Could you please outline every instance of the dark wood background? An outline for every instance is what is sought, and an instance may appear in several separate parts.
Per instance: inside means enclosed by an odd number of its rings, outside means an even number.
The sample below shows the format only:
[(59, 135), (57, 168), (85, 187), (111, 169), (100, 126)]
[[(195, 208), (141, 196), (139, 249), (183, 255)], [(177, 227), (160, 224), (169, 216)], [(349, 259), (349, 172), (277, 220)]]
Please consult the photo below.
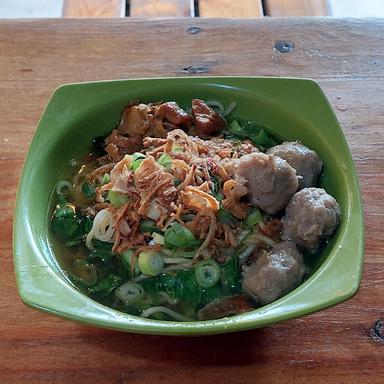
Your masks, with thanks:
[[(0, 383), (273, 383), (384, 383), (384, 316), (384, 174), (384, 20), (293, 19), (235, 20), (115, 20), (60, 20), (0, 21), (0, 203)], [(134, 335), (87, 327), (38, 312), (25, 306), (18, 297), (12, 263), (12, 219), (16, 189), (24, 157), (39, 118), (53, 90), (62, 83), (106, 79), (165, 76), (191, 76), (196, 75), (244, 75), (309, 77), (318, 80), (328, 97), (342, 125), (355, 161), (362, 189), (366, 224), (366, 248), (363, 280), (358, 294), (352, 299), (340, 305), (313, 315), (267, 328), (233, 334), (207, 337), (183, 338)], [(280, 52), (282, 46), (289, 47), (288, 52)]]

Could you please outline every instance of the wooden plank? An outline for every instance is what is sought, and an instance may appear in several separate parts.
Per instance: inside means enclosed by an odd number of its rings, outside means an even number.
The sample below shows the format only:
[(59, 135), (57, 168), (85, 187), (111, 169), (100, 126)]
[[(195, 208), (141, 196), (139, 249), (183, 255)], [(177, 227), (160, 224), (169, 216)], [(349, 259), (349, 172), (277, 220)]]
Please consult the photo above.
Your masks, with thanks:
[(327, 0), (264, 0), (265, 13), (269, 16), (283, 17), (290, 16), (326, 16), (330, 14), (327, 2)]
[(189, 0), (130, 0), (130, 17), (149, 17), (153, 18), (170, 17), (187, 17), (194, 16), (194, 12), (193, 1)]
[[(0, 189), (0, 309), (2, 317), (0, 325), (0, 383), (9, 384), (29, 383), (82, 384), (115, 383), (206, 384), (214, 382), (224, 383), (313, 384), (383, 384), (384, 343), (375, 340), (369, 335), (376, 320), (384, 320), (384, 240), (382, 234), (384, 219), (384, 117), (383, 113), (384, 61), (384, 20), (300, 19), (282, 19), (265, 18), (258, 20), (213, 20), (199, 19), (167, 20), (78, 20), (0, 21), (0, 86), (2, 93), (0, 104), (0, 128), (1, 136), (0, 177), (3, 183)], [(25, 154), (42, 111), (54, 89), (62, 83), (105, 79), (191, 75), (196, 73), (215, 75), (253, 75), (309, 77), (317, 80), (324, 90), (343, 128), (358, 172), (366, 217), (366, 250), (363, 280), (358, 293), (354, 298), (340, 305), (303, 318), (248, 332), (200, 338), (168, 337), (127, 334), (88, 327), (39, 312), (22, 304), (17, 294), (12, 259), (12, 217), (17, 184)], [(273, 47), (280, 40), (293, 43), (293, 49), (287, 53), (281, 53)]]
[(235, 1), (229, 0), (199, 0), (198, 4), (199, 8), (199, 17), (211, 17), (234, 18), (244, 18), (263, 17), (263, 11), (262, 4), (261, 0), (239, 0)]
[(63, 7), (63, 17), (102, 17), (106, 18), (111, 17), (125, 17), (125, 12), (126, 0), (64, 0)]

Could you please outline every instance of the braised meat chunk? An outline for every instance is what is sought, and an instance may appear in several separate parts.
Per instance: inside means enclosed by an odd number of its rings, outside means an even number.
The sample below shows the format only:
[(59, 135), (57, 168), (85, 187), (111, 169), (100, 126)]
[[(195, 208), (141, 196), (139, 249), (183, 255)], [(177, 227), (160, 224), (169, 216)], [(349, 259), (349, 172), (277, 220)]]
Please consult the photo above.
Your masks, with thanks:
[(272, 248), (270, 252), (263, 254), (245, 270), (242, 285), (243, 291), (251, 296), (259, 304), (264, 305), (272, 302), (296, 288), (303, 280), (305, 273), (305, 268), (302, 255), (299, 252), (293, 242), (284, 242), (278, 244)]
[(133, 137), (143, 137), (148, 134), (150, 126), (150, 107), (145, 104), (141, 103), (137, 105), (133, 105), (129, 104), (124, 110), (122, 114), (121, 120), (117, 130), (120, 135), (127, 135)]
[(322, 241), (328, 239), (335, 231), (339, 223), (341, 214), (341, 210), (336, 200), (323, 189), (319, 188), (305, 188), (296, 193), (288, 205), (286, 211), (283, 221), (282, 238), (285, 240), (292, 240), (300, 247), (306, 250), (314, 252), (318, 250)]
[(264, 210), (269, 214), (276, 214), (285, 207), (296, 191), (298, 186), (298, 181), (295, 170), (284, 160), (278, 157), (257, 152), (242, 156), (242, 157), (236, 161), (234, 170), (235, 178), (240, 181), (245, 180), (245, 184), (248, 190), (248, 196), (252, 204)]
[(315, 186), (322, 169), (323, 164), (322, 161), (315, 151), (310, 149), (298, 142), (285, 142), (269, 149), (267, 153), (281, 158), (287, 161), (289, 165), (295, 169), (299, 179), (299, 189)]
[(203, 320), (218, 319), (227, 316), (231, 316), (245, 312), (253, 309), (252, 305), (246, 296), (240, 295), (225, 297), (215, 299), (206, 305), (198, 311), (198, 319)]
[(199, 99), (192, 99), (192, 113), (194, 125), (195, 130), (198, 135), (207, 136), (212, 136), (216, 135), (225, 128), (227, 124), (225, 119), (219, 114), (210, 107), (203, 101)]
[(180, 108), (176, 102), (171, 101), (160, 104), (157, 110), (156, 115), (161, 117), (170, 123), (177, 127), (184, 126), (188, 127), (191, 123), (191, 119), (187, 112)]
[(167, 134), (167, 131), (180, 128), (188, 128), (191, 122), (191, 118), (184, 110), (180, 108), (176, 102), (172, 101), (170, 102), (155, 104), (133, 104), (131, 103), (124, 109), (120, 123), (117, 129), (120, 135), (127, 135), (131, 137), (139, 137), (143, 138), (145, 136), (165, 138)]

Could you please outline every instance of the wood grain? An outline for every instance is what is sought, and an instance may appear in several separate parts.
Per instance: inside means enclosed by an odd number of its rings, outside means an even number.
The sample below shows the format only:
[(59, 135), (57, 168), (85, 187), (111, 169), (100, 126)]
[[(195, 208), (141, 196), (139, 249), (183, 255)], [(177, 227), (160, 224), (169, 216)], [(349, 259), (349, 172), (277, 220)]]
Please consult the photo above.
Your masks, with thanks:
[(330, 15), (330, 11), (328, 5), (328, 0), (264, 0), (265, 11), (266, 15), (271, 16), (281, 17), (292, 16), (326, 16)]
[(162, 17), (187, 17), (194, 16), (194, 7), (190, 6), (194, 4), (189, 0), (130, 0), (130, 16), (135, 17), (151, 17), (155, 18)]
[(64, 0), (63, 5), (63, 17), (125, 17), (125, 10), (126, 0)]
[[(0, 309), (2, 318), (0, 324), (0, 384), (71, 383), (200, 383), (359, 384), (363, 383), (380, 384), (384, 383), (384, 342), (374, 341), (370, 332), (377, 320), (384, 320), (384, 242), (382, 231), (384, 224), (384, 116), (383, 112), (384, 64), (384, 20), (294, 19), (226, 20), (187, 19), (179, 20), (133, 20), (126, 19), (5, 21), (0, 21), (0, 84), (2, 95), (0, 102), (0, 178), (4, 184), (0, 191)], [(299, 319), (262, 329), (234, 334), (208, 337), (179, 338), (126, 334), (84, 326), (41, 313), (23, 305), (18, 297), (12, 263), (12, 218), (16, 189), (24, 157), (39, 118), (53, 90), (62, 83), (106, 79), (163, 76), (187, 76), (203, 72), (210, 75), (252, 75), (309, 77), (317, 80), (325, 91), (342, 125), (358, 171), (366, 217), (366, 248), (363, 280), (358, 293), (353, 299), (330, 309)], [(274, 48), (277, 41), (291, 42), (294, 49), (283, 54)]]
[(211, 17), (234, 18), (248, 18), (259, 17), (263, 16), (263, 13), (261, 0), (239, 0), (235, 1), (229, 0), (198, 0), (199, 14), (200, 17)]

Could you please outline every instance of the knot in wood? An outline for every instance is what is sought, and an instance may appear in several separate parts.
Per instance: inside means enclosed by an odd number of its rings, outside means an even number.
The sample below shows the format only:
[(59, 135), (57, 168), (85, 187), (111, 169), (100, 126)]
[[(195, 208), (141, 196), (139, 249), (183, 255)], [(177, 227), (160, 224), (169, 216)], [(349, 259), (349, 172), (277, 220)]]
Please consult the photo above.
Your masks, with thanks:
[(274, 46), (274, 48), (278, 51), (282, 53), (286, 53), (291, 52), (294, 50), (294, 43), (289, 41), (277, 41)]
[(198, 27), (193, 27), (195, 26), (191, 27), (187, 29), (187, 33), (192, 34), (196, 34), (200, 33), (202, 29)]
[(374, 325), (371, 329), (370, 331), (370, 335), (373, 340), (377, 342), (384, 342), (384, 321), (382, 320), (377, 320)]

